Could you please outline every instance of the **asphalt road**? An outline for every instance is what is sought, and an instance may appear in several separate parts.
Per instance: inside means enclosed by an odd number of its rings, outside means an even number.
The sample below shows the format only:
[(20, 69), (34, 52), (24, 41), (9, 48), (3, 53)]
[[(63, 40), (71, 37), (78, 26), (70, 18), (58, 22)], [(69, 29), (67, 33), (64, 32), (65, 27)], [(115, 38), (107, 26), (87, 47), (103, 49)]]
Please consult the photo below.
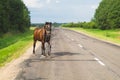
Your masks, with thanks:
[(98, 40), (73, 31), (58, 28), (53, 30), (53, 36), (51, 41), (52, 47), (51, 58), (46, 58), (40, 55), (41, 54), (41, 50), (40, 47), (36, 49), (36, 55), (33, 55), (28, 59), (21, 64), (22, 70), (18, 75), (17, 74), (16, 80), (120, 80), (120, 47), (104, 42)]

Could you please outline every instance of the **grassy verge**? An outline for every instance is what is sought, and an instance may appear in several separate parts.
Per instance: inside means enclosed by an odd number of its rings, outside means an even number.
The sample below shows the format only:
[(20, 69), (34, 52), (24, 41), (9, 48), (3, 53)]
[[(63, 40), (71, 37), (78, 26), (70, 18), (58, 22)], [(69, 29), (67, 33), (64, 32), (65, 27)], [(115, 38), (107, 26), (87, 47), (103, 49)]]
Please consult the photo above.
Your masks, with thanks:
[(88, 35), (96, 38), (110, 42), (120, 45), (120, 30), (119, 29), (115, 30), (104, 30), (94, 29), (90, 29), (76, 28), (66, 28), (68, 29), (80, 32)]
[(20, 55), (24, 53), (27, 48), (32, 44), (32, 37), (33, 31), (31, 28), (31, 30), (24, 33), (20, 33), (12, 35), (10, 34), (6, 34), (8, 35), (0, 39), (0, 67), (4, 65), (14, 59), (19, 57)]

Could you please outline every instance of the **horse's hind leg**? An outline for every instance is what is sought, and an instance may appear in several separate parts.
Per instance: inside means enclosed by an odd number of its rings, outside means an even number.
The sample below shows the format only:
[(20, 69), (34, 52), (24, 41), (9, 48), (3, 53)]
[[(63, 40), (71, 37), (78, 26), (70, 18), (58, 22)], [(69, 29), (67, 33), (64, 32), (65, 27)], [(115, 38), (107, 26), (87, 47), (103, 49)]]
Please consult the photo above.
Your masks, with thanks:
[(34, 40), (33, 47), (33, 54), (35, 54), (35, 52), (36, 40)]

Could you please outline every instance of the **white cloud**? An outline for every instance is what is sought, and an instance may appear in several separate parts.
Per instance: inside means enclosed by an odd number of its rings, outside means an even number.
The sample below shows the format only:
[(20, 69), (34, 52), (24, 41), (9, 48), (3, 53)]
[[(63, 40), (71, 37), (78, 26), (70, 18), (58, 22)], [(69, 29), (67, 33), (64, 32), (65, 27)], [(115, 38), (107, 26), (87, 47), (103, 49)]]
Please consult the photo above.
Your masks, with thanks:
[(92, 5), (91, 8), (93, 9), (97, 9), (98, 7), (98, 5)]
[[(37, 9), (45, 7), (46, 4), (53, 4), (55, 2), (56, 3), (60, 3), (60, 1), (58, 0), (23, 0), (23, 1), (26, 5), (28, 8), (39, 8)], [(48, 7), (48, 6), (47, 5), (47, 7)]]
[(39, 1), (41, 0), (23, 0), (23, 1), (26, 5), (27, 6), (30, 8), (41, 8), (45, 5)]
[(56, 0), (56, 3), (60, 3), (60, 1), (58, 0)]
[[(38, 23), (40, 22), (44, 22), (50, 20), (50, 21), (61, 22), (70, 22), (85, 21), (90, 21), (94, 14), (96, 8), (98, 7), (99, 3), (102, 0), (70, 0), (72, 1), (67, 0), (23, 0), (26, 5), (29, 9), (31, 13), (30, 16), (31, 14), (31, 22), (35, 23), (38, 22)], [(69, 3), (67, 2), (69, 1)]]
[(51, 1), (52, 0), (46, 0), (46, 2), (48, 5)]

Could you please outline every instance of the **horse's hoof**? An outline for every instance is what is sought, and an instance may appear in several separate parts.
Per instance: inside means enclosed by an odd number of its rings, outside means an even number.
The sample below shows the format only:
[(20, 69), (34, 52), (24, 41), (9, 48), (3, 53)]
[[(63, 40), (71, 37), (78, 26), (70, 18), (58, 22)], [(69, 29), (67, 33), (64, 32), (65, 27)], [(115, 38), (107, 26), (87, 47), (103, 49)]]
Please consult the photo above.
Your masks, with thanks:
[(44, 58), (46, 56), (42, 55), (41, 54), (41, 58)]
[(35, 54), (35, 51), (33, 51), (33, 54)]
[(51, 54), (47, 54), (50, 56), (51, 56)]
[(41, 55), (46, 56), (45, 54), (41, 54)]

